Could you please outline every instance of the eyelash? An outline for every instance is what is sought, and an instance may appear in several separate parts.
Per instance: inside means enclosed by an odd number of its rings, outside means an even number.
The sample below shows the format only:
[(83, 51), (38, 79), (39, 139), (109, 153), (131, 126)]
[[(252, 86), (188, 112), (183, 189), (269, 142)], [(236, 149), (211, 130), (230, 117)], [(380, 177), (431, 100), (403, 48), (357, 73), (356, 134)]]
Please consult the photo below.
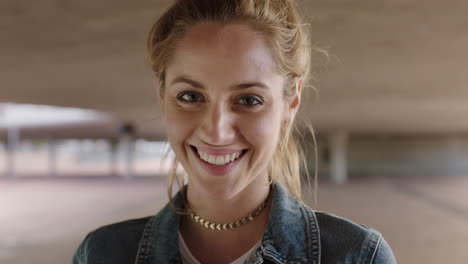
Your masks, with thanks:
[(188, 91), (182, 91), (184, 92), (180, 92), (176, 97), (178, 101), (184, 103), (193, 104), (199, 102), (199, 100), (194, 101), (190, 101), (182, 98), (186, 95), (194, 95), (198, 96), (198, 98), (202, 97), (202, 95), (196, 92)]
[(254, 100), (257, 102), (253, 104), (242, 104), (240, 105), (244, 105), (248, 107), (255, 108), (253, 107), (258, 107), (262, 105), (263, 105), (264, 101), (259, 97), (254, 95), (245, 95), (241, 97), (236, 101), (238, 102), (242, 100), (246, 100), (246, 99), (250, 100)]
[[(264, 102), (262, 98), (258, 96), (254, 95), (244, 95), (237, 99), (236, 104), (243, 105), (250, 108), (255, 108), (260, 106), (264, 104)], [(179, 93), (176, 97), (177, 100), (182, 103), (190, 104), (194, 104), (199, 102), (203, 102), (205, 100), (198, 100), (203, 97), (202, 95), (196, 92), (190, 91), (184, 91)], [(186, 96), (187, 95), (194, 95), (198, 98), (194, 101), (187, 100), (182, 97)], [(247, 100), (254, 100), (255, 102), (254, 104), (250, 103), (250, 104), (241, 103), (237, 103), (242, 100)]]

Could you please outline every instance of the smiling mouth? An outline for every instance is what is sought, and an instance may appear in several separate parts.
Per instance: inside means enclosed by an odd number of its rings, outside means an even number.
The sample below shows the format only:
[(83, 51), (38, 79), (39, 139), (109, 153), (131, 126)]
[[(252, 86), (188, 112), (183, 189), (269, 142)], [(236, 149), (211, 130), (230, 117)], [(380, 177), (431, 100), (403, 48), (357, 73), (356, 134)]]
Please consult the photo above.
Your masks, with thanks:
[(211, 155), (202, 151), (198, 150), (195, 146), (191, 145), (190, 146), (190, 147), (195, 154), (196, 155), (203, 161), (209, 164), (220, 166), (226, 165), (238, 160), (242, 158), (248, 151), (248, 149), (241, 150), (241, 151), (229, 154), (223, 155)]

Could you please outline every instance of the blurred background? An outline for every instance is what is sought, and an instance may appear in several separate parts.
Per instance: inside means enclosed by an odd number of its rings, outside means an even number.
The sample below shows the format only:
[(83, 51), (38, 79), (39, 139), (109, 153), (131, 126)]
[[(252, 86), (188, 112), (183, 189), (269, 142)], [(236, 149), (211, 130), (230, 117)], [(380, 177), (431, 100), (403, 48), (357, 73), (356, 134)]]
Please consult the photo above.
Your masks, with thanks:
[[(0, 161), (0, 263), (69, 263), (74, 251), (89, 230), (112, 222), (155, 214), (166, 202), (167, 145), (146, 54), (145, 39), (152, 22), (173, 2), (168, 0), (138, 1), (108, 0), (93, 1), (47, 0), (38, 1), (2, 0), (0, 4)], [(318, 203), (314, 203), (313, 194), (305, 185), (305, 201), (313, 208), (346, 217), (381, 231), (393, 249), (399, 263), (466, 263), (468, 256), (468, 138), (468, 2), (459, 0), (380, 0), (297, 0), (310, 25), (312, 44), (327, 50), (330, 55), (328, 60), (318, 55), (314, 59), (314, 83), (319, 95), (303, 101), (300, 118), (312, 121), (318, 140)], [(315, 168), (311, 136), (306, 135), (303, 140), (307, 147), (312, 175)]]

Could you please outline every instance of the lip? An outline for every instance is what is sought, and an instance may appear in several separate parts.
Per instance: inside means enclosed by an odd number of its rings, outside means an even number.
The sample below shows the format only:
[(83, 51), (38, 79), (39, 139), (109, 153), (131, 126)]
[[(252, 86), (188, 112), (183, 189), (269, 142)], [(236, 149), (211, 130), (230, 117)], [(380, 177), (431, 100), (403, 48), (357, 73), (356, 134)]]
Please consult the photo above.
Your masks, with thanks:
[(218, 149), (203, 147), (196, 147), (192, 145), (190, 145), (191, 147), (211, 155), (225, 155), (234, 153), (242, 151), (244, 151), (247, 149)]
[(195, 157), (199, 162), (202, 167), (209, 173), (212, 175), (219, 176), (226, 175), (230, 171), (243, 159), (245, 155), (248, 151), (248, 149), (240, 149), (236, 150), (230, 149), (222, 149), (216, 150), (205, 148), (200, 147), (199, 149), (204, 152), (211, 155), (225, 155), (234, 153), (242, 151), (241, 155), (235, 160), (227, 164), (223, 165), (217, 165), (211, 164), (205, 161), (200, 158), (197, 152), (198, 147), (192, 146), (194, 145), (189, 145)]

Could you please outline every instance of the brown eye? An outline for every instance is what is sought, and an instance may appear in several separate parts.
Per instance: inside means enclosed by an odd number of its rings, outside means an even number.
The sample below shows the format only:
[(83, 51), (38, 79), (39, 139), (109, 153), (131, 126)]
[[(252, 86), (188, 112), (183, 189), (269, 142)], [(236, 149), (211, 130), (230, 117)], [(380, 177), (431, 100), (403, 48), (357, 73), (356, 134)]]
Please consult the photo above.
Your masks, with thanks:
[(194, 92), (189, 91), (185, 91), (178, 94), (177, 97), (178, 100), (184, 103), (194, 103), (203, 101), (203, 98), (201, 94)]
[(250, 95), (246, 96), (244, 96), (240, 98), (237, 102), (237, 104), (246, 105), (244, 106), (251, 107), (255, 107), (263, 104), (263, 100), (260, 98), (256, 96)]

